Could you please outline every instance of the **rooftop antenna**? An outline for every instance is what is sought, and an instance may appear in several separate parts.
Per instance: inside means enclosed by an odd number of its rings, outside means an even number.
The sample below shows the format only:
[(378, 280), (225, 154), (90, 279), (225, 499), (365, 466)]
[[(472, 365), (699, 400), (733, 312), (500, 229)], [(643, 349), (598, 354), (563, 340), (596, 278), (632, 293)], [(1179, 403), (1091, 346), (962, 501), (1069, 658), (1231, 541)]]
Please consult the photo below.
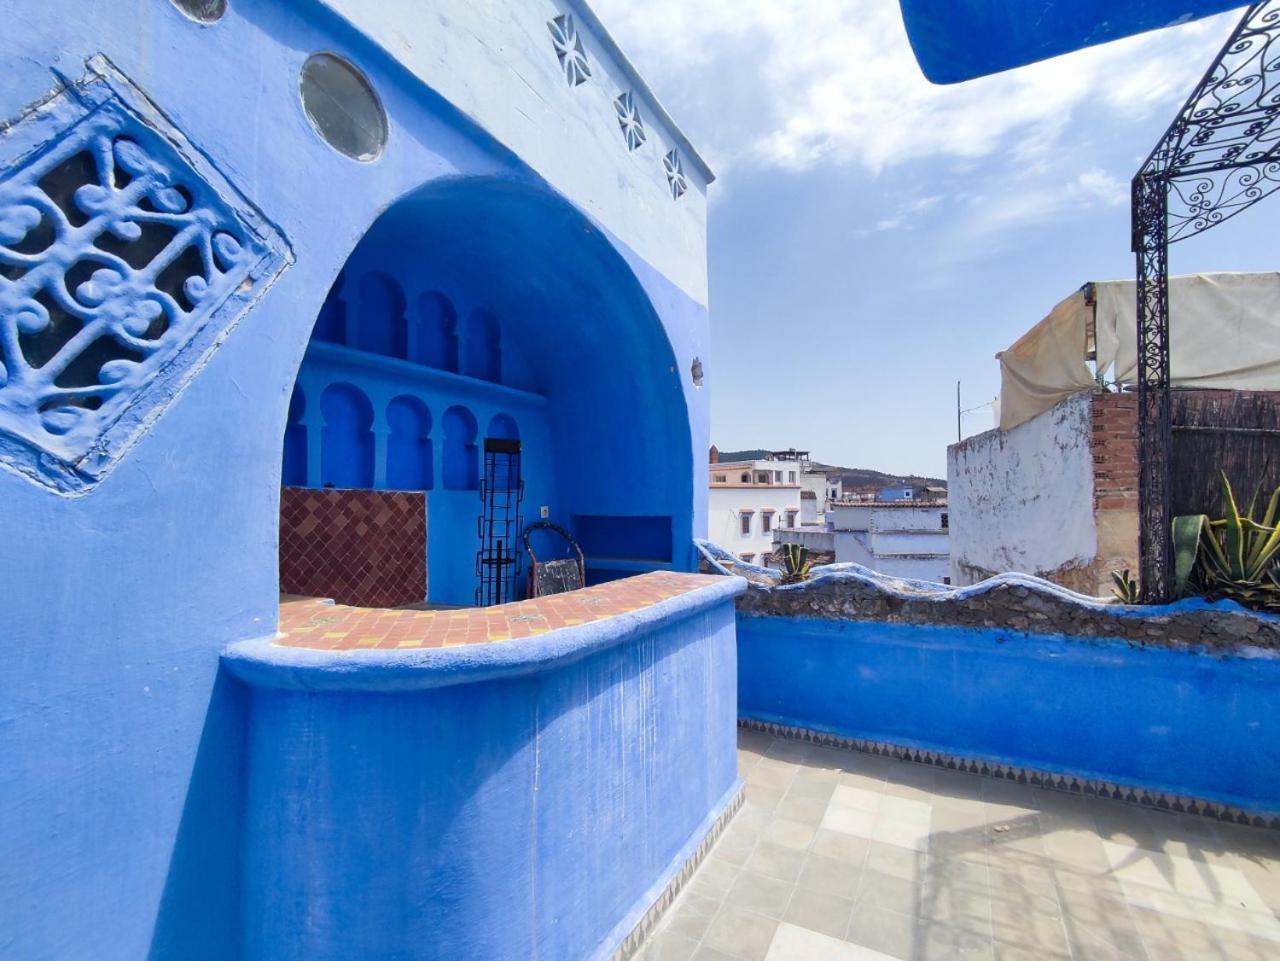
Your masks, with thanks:
[(957, 443), (961, 442), (962, 438), (961, 418), (962, 414), (961, 407), (961, 381), (958, 380), (956, 384), (956, 415), (957, 437)]

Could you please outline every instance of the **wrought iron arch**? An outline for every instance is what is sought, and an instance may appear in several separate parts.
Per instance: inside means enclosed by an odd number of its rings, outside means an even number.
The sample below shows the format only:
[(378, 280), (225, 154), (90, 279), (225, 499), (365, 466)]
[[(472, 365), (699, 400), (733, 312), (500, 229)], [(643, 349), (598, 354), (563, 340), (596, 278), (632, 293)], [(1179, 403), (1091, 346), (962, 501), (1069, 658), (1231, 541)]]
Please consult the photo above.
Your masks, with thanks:
[(1144, 601), (1161, 602), (1171, 599), (1172, 569), (1170, 470), (1172, 444), (1169, 343), (1169, 245), (1204, 232), (1238, 214), (1280, 188), (1280, 0), (1252, 4), (1188, 100), (1135, 176), (1132, 185), (1132, 243), (1137, 262), (1139, 499), (1140, 503), (1140, 581)]

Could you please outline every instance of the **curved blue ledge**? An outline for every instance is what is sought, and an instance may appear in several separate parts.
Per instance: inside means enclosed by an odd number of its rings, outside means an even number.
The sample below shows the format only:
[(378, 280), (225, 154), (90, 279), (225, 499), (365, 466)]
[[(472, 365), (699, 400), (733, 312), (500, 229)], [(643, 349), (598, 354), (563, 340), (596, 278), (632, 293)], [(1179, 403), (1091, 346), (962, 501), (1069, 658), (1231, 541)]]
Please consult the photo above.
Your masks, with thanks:
[(275, 638), (262, 638), (230, 645), (222, 654), (223, 663), (233, 676), (255, 687), (312, 691), (413, 691), (516, 677), (555, 667), (561, 667), (726, 602), (745, 592), (748, 583), (740, 577), (725, 577), (711, 584), (642, 609), (596, 622), (559, 629), (537, 637), (444, 648), (409, 649), (401, 651), (326, 651), (280, 645)]

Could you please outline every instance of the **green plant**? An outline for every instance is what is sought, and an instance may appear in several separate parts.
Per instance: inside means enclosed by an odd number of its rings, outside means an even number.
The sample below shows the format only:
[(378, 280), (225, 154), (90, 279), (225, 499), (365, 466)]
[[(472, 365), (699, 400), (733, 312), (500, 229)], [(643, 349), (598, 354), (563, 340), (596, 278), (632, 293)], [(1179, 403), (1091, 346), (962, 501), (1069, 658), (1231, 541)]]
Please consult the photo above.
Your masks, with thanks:
[(1132, 577), (1129, 568), (1122, 571), (1111, 571), (1111, 577), (1114, 583), (1113, 594), (1122, 603), (1132, 605), (1140, 602), (1140, 592), (1137, 580)]
[(783, 584), (796, 583), (806, 580), (809, 576), (812, 564), (809, 558), (809, 549), (800, 545), (789, 543), (782, 545), (784, 570), (782, 580)]
[(1186, 515), (1175, 518), (1172, 531), (1175, 567), (1175, 592), (1177, 596), (1201, 594), (1212, 599), (1230, 599), (1248, 607), (1280, 611), (1280, 487), (1273, 493), (1261, 518), (1254, 519), (1259, 495), (1254, 496), (1247, 510), (1241, 513), (1226, 474), (1220, 471), (1226, 509), (1224, 518), (1214, 520), (1205, 515)]

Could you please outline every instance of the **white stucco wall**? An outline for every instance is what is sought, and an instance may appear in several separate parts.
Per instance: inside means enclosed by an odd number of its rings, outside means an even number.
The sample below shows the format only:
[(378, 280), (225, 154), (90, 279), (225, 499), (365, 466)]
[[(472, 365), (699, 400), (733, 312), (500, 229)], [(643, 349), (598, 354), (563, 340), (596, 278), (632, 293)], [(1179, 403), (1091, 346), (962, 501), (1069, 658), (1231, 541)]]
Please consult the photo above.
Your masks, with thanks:
[(1097, 530), (1094, 516), (1090, 393), (1082, 392), (1009, 431), (992, 430), (951, 446), (948, 451), (948, 482), (953, 577), (958, 585), (970, 582), (966, 567), (993, 572), (1047, 573), (1065, 566), (1089, 564), (1097, 554)]
[[(708, 539), (738, 556), (748, 553), (755, 554), (754, 561), (759, 564), (762, 554), (767, 554), (773, 550), (773, 533), (763, 533), (762, 516), (766, 508), (775, 509), (774, 524), (785, 526), (786, 508), (800, 508), (799, 487), (759, 485), (748, 487), (712, 487), (709, 491), (708, 516)], [(742, 510), (752, 509), (751, 534), (745, 537), (741, 532), (740, 519)]]
[[(328, 6), (397, 59), (419, 79), (450, 101), (699, 303), (707, 304), (706, 241), (706, 187), (711, 175), (588, 8), (577, 0), (386, 0), (325, 0)], [(592, 77), (577, 86), (569, 86), (557, 57), (547, 23), (565, 12), (572, 15), (588, 58)], [(615, 107), (617, 97), (631, 90), (644, 124), (647, 140), (634, 151), (626, 148)], [(662, 157), (673, 148), (680, 153), (689, 189), (678, 201), (672, 198)]]

